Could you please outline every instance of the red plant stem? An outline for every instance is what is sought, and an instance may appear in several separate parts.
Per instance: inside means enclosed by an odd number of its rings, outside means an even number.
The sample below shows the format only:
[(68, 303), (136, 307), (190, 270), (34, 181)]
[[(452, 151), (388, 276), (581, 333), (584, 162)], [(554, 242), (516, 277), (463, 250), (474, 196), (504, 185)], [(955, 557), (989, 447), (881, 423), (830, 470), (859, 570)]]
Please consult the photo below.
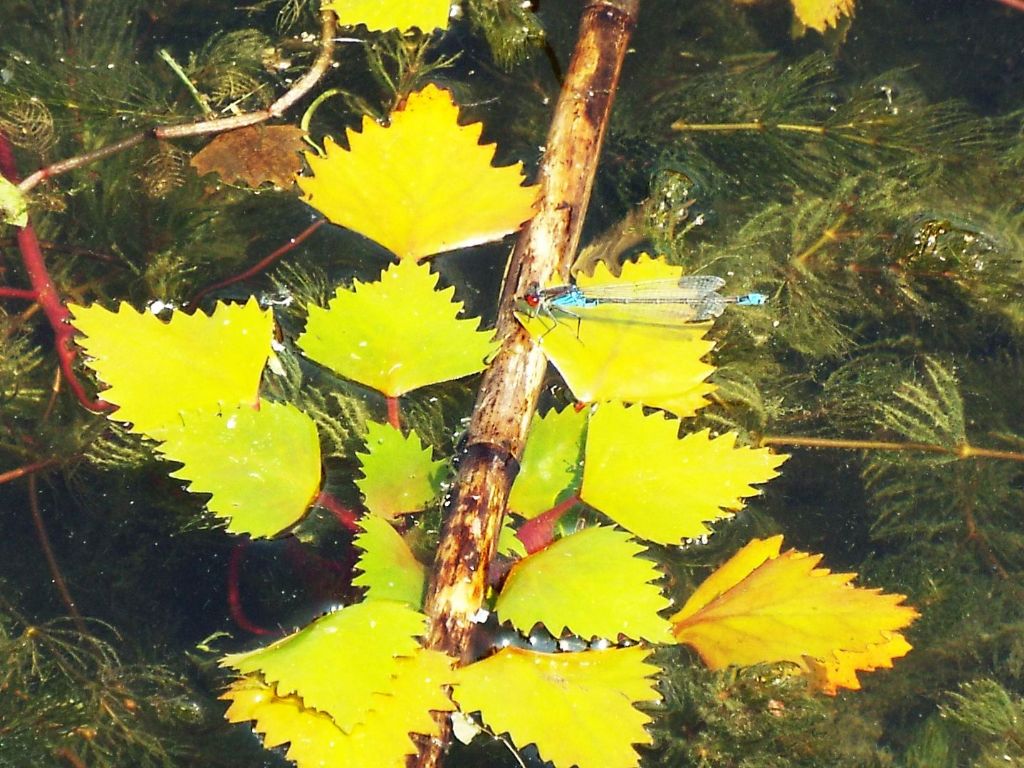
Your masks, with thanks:
[(532, 554), (548, 546), (554, 538), (554, 530), (557, 523), (571, 508), (580, 503), (579, 495), (573, 495), (542, 514), (524, 523), (517, 531), (515, 535), (523, 544), (528, 554)]
[(387, 418), (388, 422), (395, 430), (401, 430), (400, 409), (400, 402), (398, 397), (387, 396), (386, 400), (387, 406)]
[(18, 240), (25, 269), (36, 294), (36, 299), (48, 320), (55, 335), (55, 348), (62, 372), (76, 398), (88, 410), (99, 413), (112, 411), (113, 406), (99, 399), (95, 399), (90, 396), (74, 370), (74, 363), (77, 353), (73, 341), (75, 330), (70, 323), (70, 316), (49, 276), (38, 241), (30, 224), (18, 230)]
[(326, 223), (326, 219), (319, 219), (297, 235), (252, 266), (240, 273), (203, 288), (190, 299), (186, 305), (186, 309), (192, 309), (207, 295), (212, 292), (250, 278), (264, 271), (286, 254), (298, 246), (322, 226)]
[(31, 474), (59, 463), (58, 459), (54, 458), (50, 458), (32, 463), (1, 473), (0, 474), (0, 485)]
[[(75, 331), (70, 322), (70, 315), (63, 303), (48, 273), (40, 246), (31, 223), (17, 230), (17, 240), (23, 264), (34, 294), (34, 298), (45, 314), (55, 336), (55, 347), (61, 369), (72, 391), (81, 404), (89, 410), (96, 412), (108, 412), (114, 407), (101, 400), (95, 400), (89, 396), (74, 369), (76, 350), (73, 343)], [(18, 183), (19, 176), (11, 147), (5, 136), (0, 133), (0, 171), (9, 182)]]
[(52, 580), (60, 595), (76, 628), (80, 632), (84, 634), (88, 632), (83, 619), (68, 588), (53, 551), (40, 508), (38, 498), (38, 487), (37, 474), (29, 474), (29, 505), (38, 540), (45, 557), (51, 576)]
[(274, 633), (256, 624), (249, 619), (245, 612), (241, 601), (240, 574), (246, 543), (241, 543), (234, 546), (229, 557), (227, 586), (228, 590), (228, 604), (229, 612), (234, 622), (242, 629), (250, 633), (258, 635), (269, 635)]
[(341, 525), (350, 531), (355, 532), (360, 530), (358, 524), (358, 516), (355, 512), (344, 505), (332, 495), (326, 491), (322, 491), (313, 504), (323, 507), (331, 512)]
[(1024, 0), (995, 0), (998, 2), (1006, 6), (1019, 11), (1024, 11)]
[(21, 289), (5, 287), (0, 286), (0, 298), (22, 299), (35, 302), (37, 293), (33, 290), (27, 289)]

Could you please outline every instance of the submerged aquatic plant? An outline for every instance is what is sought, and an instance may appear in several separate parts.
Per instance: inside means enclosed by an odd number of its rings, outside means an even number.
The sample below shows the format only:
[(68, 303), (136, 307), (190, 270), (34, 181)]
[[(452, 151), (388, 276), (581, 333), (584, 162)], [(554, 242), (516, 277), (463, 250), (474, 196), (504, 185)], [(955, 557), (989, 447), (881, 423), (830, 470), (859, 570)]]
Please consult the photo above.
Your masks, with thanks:
[[(559, 10), (546, 17), (504, 2), (470, 4), (466, 12), (494, 46), (510, 46), (492, 80), (466, 87), (459, 78), (487, 57), (437, 34), (355, 31), (340, 51), (326, 12), (321, 49), (279, 37), (278, 25), (302, 24), (302, 3), (262, 4), (245, 26), (104, 79), (71, 67), (66, 81), (46, 82), (65, 65), (15, 58), (9, 125), (25, 125), (13, 98), (36, 98), (52, 116), (56, 142), (28, 144), (7, 162), (45, 168), (25, 179), (32, 223), (17, 234), (23, 252), (36, 231), (75, 245), (64, 261), (23, 258), (26, 279), (51, 278), (2, 293), (4, 300), (34, 299), (50, 315), (67, 384), (79, 381), (59, 294), (69, 297), (104, 403), (79, 384), (78, 395), (96, 410), (119, 406), (108, 425), (48, 396), (38, 335), (22, 331), (33, 317), (10, 315), (2, 377), (13, 479), (61, 465), (86, 510), (111, 508), (143, 564), (146, 540), (181, 552), (205, 525), (267, 538), (284, 530), (325, 549), (356, 543), (365, 597), (264, 649), (229, 655), (224, 661), (243, 675), (230, 689), (232, 720), (256, 720), (269, 745), (286, 742), (301, 763), (373, 742), (398, 763), (417, 748), (406, 733), (441, 734), (426, 712), (462, 708), (460, 729), (487, 728), (562, 764), (636, 764), (635, 743), (650, 742), (644, 703), (665, 697), (653, 757), (693, 763), (739, 760), (752, 733), (770, 764), (856, 764), (867, 753), (881, 760), (880, 716), (903, 726), (885, 737), (911, 761), (949, 729), (940, 714), (918, 730), (918, 708), (941, 714), (969, 708), (946, 692), (975, 676), (1012, 689), (1020, 643), (1011, 618), (1020, 557), (1013, 517), (1020, 431), (1012, 408), (981, 415), (980, 398), (1015, 380), (1019, 259), (1012, 187), (1015, 150), (1009, 121), (981, 121), (966, 106), (927, 99), (904, 68), (840, 88), (829, 56), (746, 57), (677, 55), (670, 79), (631, 89), (611, 136), (603, 184), (614, 189), (597, 279), (666, 268), (620, 250), (654, 246), (672, 263), (770, 294), (768, 310), (729, 314), (719, 325), (646, 333), (521, 318), (566, 381), (551, 381), (512, 498), (520, 535), (496, 546), (515, 565), (489, 581), (498, 618), (555, 654), (510, 648), (455, 671), (435, 649), (421, 650), (421, 602), (443, 515), (447, 465), (469, 397), (455, 380), (482, 370), (492, 355), (491, 335), (470, 318), (487, 310), (456, 258), (435, 254), (511, 232), (529, 216), (536, 194), (479, 136), (502, 122), (489, 94), (540, 93), (508, 126), (512, 151), (529, 160), (553, 85), (528, 59), (531, 50), (558, 51)], [(856, 696), (825, 703), (805, 691), (861, 684), (852, 670), (882, 667), (907, 650), (900, 632), (914, 611), (817, 566), (820, 558), (778, 547), (783, 526), (803, 549), (821, 550), (926, 609), (911, 638), (919, 650)], [(279, 116), (306, 92), (318, 96), (302, 124), (313, 147), (299, 183), (308, 202), (374, 244), (314, 222), (287, 186), (295, 165), (295, 140), (242, 132), (248, 122)], [(128, 58), (131, 36), (92, 6), (101, 23), (63, 30), (86, 62)], [(871, 636), (814, 636), (814, 620), (778, 624), (772, 605), (794, 612), (845, 608)], [(736, 514), (780, 464), (767, 445), (849, 449), (852, 461), (803, 452), (791, 459), (783, 487)], [(190, 138), (230, 127), (232, 164), (193, 157), (202, 180), (184, 169)], [(146, 136), (117, 136), (102, 119), (114, 109), (179, 145), (133, 150)], [(164, 478), (140, 432), (206, 502), (213, 516), (195, 520), (196, 504)], [(204, 298), (250, 295), (241, 284), (284, 257), (293, 262), (241, 308)], [(451, 602), (481, 620), (480, 605), (435, 577), (427, 612)], [(799, 502), (812, 477), (850, 492), (839, 508)], [(73, 545), (57, 552), (73, 592), (91, 572)], [(566, 385), (579, 400), (626, 400), (666, 409), (681, 420), (607, 402), (576, 414)], [(63, 173), (65, 211), (40, 205), (40, 183)], [(617, 739), (584, 745), (573, 738), (614, 721), (630, 725)], [(117, 622), (139, 627), (160, 597), (142, 594)], [(28, 152), (72, 154), (112, 139), (122, 143), (57, 166)], [(449, 161), (463, 143), (481, 162), (481, 182)], [(991, 574), (998, 578), (985, 612), (962, 610)], [(743, 11), (731, 9), (720, 35), (753, 36)], [(232, 617), (250, 629), (235, 568), (229, 592)], [(495, 700), (494, 679), (522, 683), (538, 676), (516, 699)], [(724, 9), (700, 2), (669, 17), (720, 19)], [(381, 147), (419, 114), (432, 114), (385, 155)], [(965, 728), (979, 754), (989, 754), (985, 727)], [(61, 513), (56, 524), (71, 542), (80, 522)], [(845, 718), (844, 740), (829, 738), (828, 716)], [(692, 663), (677, 641), (694, 647), (714, 673)], [(547, 33), (515, 38), (523, 17)], [(135, 500), (123, 491), (123, 477), (146, 483)], [(243, 268), (246, 241), (267, 258)], [(460, 470), (484, 452), (471, 437)], [(86, 527), (110, 535), (113, 524), (98, 516)], [(829, 535), (840, 517), (854, 543)], [(966, 205), (964, 192), (981, 177), (986, 182)], [(367, 642), (367, 626), (396, 625)], [(680, 601), (669, 621), (663, 590)], [(175, 310), (190, 299), (212, 313)], [(388, 672), (380, 681), (363, 679), (362, 668)], [(163, 508), (138, 516), (129, 501)], [(598, 653), (594, 636), (622, 646)], [(290, 42), (294, 69), (278, 67)], [(474, 112), (459, 126), (455, 102)], [(701, 359), (715, 342), (717, 368)], [(654, 560), (671, 575), (662, 590)], [(453, 90), (424, 86), (426, 73)], [(209, 121), (174, 126), (175, 115)], [(87, 655), (89, 639), (67, 637)]]
[(46, 763), (56, 759), (70, 765), (115, 765), (172, 766), (183, 756), (174, 730), (199, 725), (205, 718), (205, 713), (190, 695), (189, 686), (177, 673), (159, 666), (124, 663), (114, 647), (121, 639), (101, 622), (91, 621), (82, 628), (70, 619), (57, 618), (42, 624), (30, 624), (5, 599), (0, 607), (0, 699), (2, 758), (5, 764)]

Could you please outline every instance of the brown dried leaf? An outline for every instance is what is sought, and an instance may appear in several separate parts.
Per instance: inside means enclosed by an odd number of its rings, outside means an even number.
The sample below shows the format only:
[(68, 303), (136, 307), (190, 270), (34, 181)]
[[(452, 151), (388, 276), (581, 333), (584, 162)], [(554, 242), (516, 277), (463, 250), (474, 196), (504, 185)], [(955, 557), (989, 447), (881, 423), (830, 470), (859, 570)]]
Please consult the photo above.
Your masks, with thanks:
[(302, 140), (304, 132), (296, 126), (286, 125), (269, 126), (257, 124), (218, 135), (191, 159), (191, 164), (199, 174), (216, 173), (227, 183), (240, 182), (255, 189), (268, 181), (281, 189), (289, 189), (302, 166), (300, 152), (304, 146)]

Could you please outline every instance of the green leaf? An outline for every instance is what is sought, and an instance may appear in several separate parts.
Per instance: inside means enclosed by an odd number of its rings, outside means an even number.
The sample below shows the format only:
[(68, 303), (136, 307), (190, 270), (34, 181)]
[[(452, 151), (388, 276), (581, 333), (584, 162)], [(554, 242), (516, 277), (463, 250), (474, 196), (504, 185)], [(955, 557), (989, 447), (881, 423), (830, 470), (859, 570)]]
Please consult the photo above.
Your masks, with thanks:
[(87, 364), (109, 388), (101, 392), (104, 400), (120, 407), (109, 417), (116, 421), (132, 423), (134, 431), (152, 436), (155, 430), (174, 425), (183, 411), (216, 410), (218, 406), (256, 405), (262, 371), (271, 351), (274, 317), (252, 298), (244, 306), (218, 303), (211, 315), (175, 312), (167, 323), (148, 312), (138, 312), (123, 301), (114, 313), (98, 305), (69, 307), (74, 317), (74, 326), (85, 335), (76, 341), (89, 357)]
[(498, 541), (497, 548), (498, 553), (506, 556), (525, 557), (527, 553), (524, 544), (516, 535), (516, 530), (513, 526), (511, 516), (506, 515), (503, 519)]
[(407, 436), (388, 424), (368, 422), (366, 443), (368, 452), (357, 453), (364, 477), (355, 481), (364, 496), (364, 504), (370, 512), (391, 521), (398, 515), (421, 511), (438, 495), (447, 469), (446, 461), (433, 461), (431, 450), (424, 446), (414, 431)]
[(355, 545), (363, 551), (355, 567), (362, 572), (352, 580), (353, 584), (366, 588), (366, 598), (374, 600), (392, 600), (406, 603), (417, 608), (421, 607), (426, 580), (426, 569), (415, 557), (402, 537), (385, 519), (372, 515), (364, 515), (358, 523), (363, 530), (355, 539)]
[(581, 469), (583, 437), (587, 421), (587, 413), (569, 406), (560, 412), (552, 410), (542, 417), (535, 417), (532, 421), (521, 464), (521, 469), (512, 487), (508, 505), (510, 510), (530, 520), (555, 506), (560, 495), (567, 489), (578, 486)]
[(665, 544), (675, 544), (684, 538), (694, 538), (711, 532), (705, 523), (731, 516), (743, 506), (742, 499), (759, 493), (753, 486), (775, 477), (786, 456), (772, 454), (768, 449), (735, 448), (735, 432), (712, 438), (707, 430), (678, 438), (679, 421), (656, 414), (645, 416), (640, 406), (628, 408), (615, 403), (605, 403), (592, 414), (588, 428), (581, 498), (641, 538)]
[(454, 286), (436, 292), (438, 278), (428, 267), (409, 260), (390, 266), (376, 283), (356, 282), (351, 290), (340, 288), (326, 310), (311, 304), (306, 329), (296, 343), (310, 358), (341, 375), (393, 398), (423, 386), (459, 378), (481, 371), (494, 348), (491, 333), (478, 331), (479, 321), (457, 318), (463, 304), (453, 301)]
[(176, 422), (167, 427), (153, 430), (152, 436), (163, 441), (157, 450), (168, 460), (182, 463), (182, 467), (170, 473), (172, 477), (189, 481), (189, 492), (212, 494), (206, 506), (211, 513), (228, 521), (227, 530), (236, 534), (246, 533), (254, 537), (270, 537), (292, 525), (302, 517), (318, 492), (321, 478), (321, 453), (316, 427), (312, 419), (292, 405), (261, 400), (258, 409), (245, 405), (213, 411), (189, 411), (181, 413)]
[(610, 527), (595, 526), (559, 540), (514, 565), (496, 602), (495, 610), (502, 621), (509, 620), (518, 629), (527, 635), (538, 622), (556, 636), (562, 635), (563, 628), (580, 637), (618, 639), (619, 635), (661, 643), (673, 642), (669, 622), (657, 614), (671, 605), (653, 582), (662, 577), (653, 562), (636, 556), (646, 549), (623, 532)]
[(402, 603), (387, 601), (366, 601), (327, 614), (301, 630), (267, 647), (246, 653), (228, 655), (221, 660), (221, 666), (229, 666), (244, 674), (261, 673), (267, 682), (275, 683), (279, 696), (297, 694), (306, 705), (328, 714), (341, 729), (348, 732), (364, 720), (375, 705), (374, 694), (388, 694), (392, 687), (392, 680), (399, 672), (399, 658), (412, 656), (421, 648), (415, 637), (424, 633), (426, 617)]
[(579, 653), (542, 654), (508, 647), (484, 660), (459, 669), (453, 696), (464, 713), (478, 712), (495, 733), (508, 733), (519, 748), (535, 743), (543, 760), (551, 760), (557, 768), (635, 768), (640, 760), (632, 744), (650, 744), (653, 740), (643, 727), (652, 719), (631, 706), (634, 702), (655, 701), (660, 698), (650, 677), (661, 670), (644, 662), (651, 650), (637, 646)]
[(25, 227), (28, 223), (28, 207), (26, 198), (17, 185), (0, 175), (0, 222), (18, 227)]

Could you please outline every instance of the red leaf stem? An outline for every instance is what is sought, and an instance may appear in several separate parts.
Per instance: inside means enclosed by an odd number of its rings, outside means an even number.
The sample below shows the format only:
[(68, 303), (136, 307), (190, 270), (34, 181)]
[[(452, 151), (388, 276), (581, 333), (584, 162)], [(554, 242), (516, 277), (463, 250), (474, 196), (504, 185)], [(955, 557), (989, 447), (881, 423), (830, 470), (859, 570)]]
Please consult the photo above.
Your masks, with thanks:
[(516, 536), (523, 544), (528, 554), (532, 554), (546, 547), (553, 541), (555, 526), (563, 515), (580, 502), (579, 496), (574, 494), (549, 510), (523, 524), (516, 532)]
[(233, 547), (229, 559), (227, 581), (229, 613), (234, 622), (242, 629), (255, 635), (269, 635), (275, 633), (256, 624), (248, 618), (242, 605), (240, 583), (240, 574), (246, 543), (240, 543)]
[(400, 409), (400, 400), (396, 397), (389, 396), (386, 398), (387, 408), (387, 416), (388, 424), (397, 430), (401, 430)]
[(344, 505), (332, 495), (326, 491), (322, 491), (314, 503), (330, 511), (342, 526), (349, 530), (354, 532), (360, 530), (358, 526), (358, 515), (352, 510)]
[(0, 298), (23, 299), (23, 300), (34, 301), (36, 300), (36, 292), (33, 290), (12, 288), (0, 286)]
[(242, 272), (203, 288), (188, 301), (185, 309), (192, 309), (207, 295), (212, 292), (250, 278), (262, 272), (268, 268), (275, 262), (302, 243), (325, 223), (325, 218), (316, 221), (294, 237), (255, 264)]

